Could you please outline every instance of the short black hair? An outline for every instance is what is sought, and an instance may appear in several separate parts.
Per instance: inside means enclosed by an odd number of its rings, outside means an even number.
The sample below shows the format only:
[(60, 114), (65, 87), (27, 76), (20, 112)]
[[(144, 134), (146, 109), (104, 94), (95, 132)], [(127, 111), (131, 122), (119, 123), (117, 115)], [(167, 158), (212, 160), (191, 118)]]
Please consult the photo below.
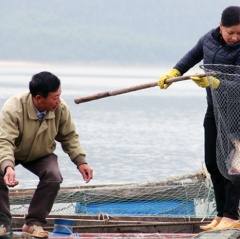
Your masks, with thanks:
[(221, 22), (224, 27), (229, 27), (234, 26), (240, 24), (240, 6), (230, 6), (226, 8), (222, 13)]
[(29, 88), (30, 92), (34, 98), (36, 95), (40, 95), (46, 98), (50, 92), (54, 92), (57, 91), (61, 84), (61, 83), (58, 77), (49, 72), (45, 71), (43, 71), (32, 76), (32, 78), (29, 84)]

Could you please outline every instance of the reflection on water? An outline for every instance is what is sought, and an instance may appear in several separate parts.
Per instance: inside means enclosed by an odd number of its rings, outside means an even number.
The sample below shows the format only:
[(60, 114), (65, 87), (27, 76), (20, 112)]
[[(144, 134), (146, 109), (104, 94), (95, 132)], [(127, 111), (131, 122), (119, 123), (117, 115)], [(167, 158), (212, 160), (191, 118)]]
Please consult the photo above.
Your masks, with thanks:
[[(133, 182), (140, 182), (168, 177), (193, 172), (201, 169), (203, 158), (203, 129), (202, 124), (206, 106), (205, 97), (205, 90), (198, 87), (190, 81), (175, 83), (167, 90), (161, 90), (157, 87), (106, 98), (76, 105), (73, 99), (95, 93), (127, 87), (144, 83), (157, 81), (160, 74), (157, 69), (143, 69), (137, 70), (113, 68), (107, 69), (93, 68), (76, 69), (72, 70), (64, 68), (55, 68), (46, 68), (61, 78), (63, 91), (62, 96), (69, 105), (76, 124), (77, 130), (81, 138), (81, 142), (87, 153), (87, 159), (94, 172), (94, 178), (90, 184)], [(0, 101), (1, 105), (10, 96), (16, 93), (27, 90), (29, 81), (33, 73), (44, 70), (40, 67), (23, 69), (17, 74), (19, 70), (15, 67), (12, 71), (2, 67), (0, 71), (1, 94)], [(64, 154), (58, 144), (57, 152), (59, 156), (59, 163), (64, 179), (63, 186), (84, 184), (81, 176), (66, 154)], [(38, 180), (19, 165), (16, 170), (20, 183), (19, 187), (35, 187)], [(11, 72), (15, 74), (6, 74)]]

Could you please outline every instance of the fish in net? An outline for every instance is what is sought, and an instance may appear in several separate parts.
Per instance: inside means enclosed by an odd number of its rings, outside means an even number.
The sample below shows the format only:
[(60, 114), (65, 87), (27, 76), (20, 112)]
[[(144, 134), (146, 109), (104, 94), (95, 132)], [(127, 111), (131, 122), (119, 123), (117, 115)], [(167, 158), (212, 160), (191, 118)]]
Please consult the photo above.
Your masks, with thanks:
[[(216, 148), (217, 162), (219, 169), (223, 176), (235, 183), (240, 184), (240, 66), (232, 65), (210, 64), (206, 64), (199, 67), (204, 70), (207, 76), (210, 85), (212, 96), (215, 119), (216, 120), (217, 134)], [(218, 87), (213, 87), (212, 82), (218, 80), (219, 82)]]

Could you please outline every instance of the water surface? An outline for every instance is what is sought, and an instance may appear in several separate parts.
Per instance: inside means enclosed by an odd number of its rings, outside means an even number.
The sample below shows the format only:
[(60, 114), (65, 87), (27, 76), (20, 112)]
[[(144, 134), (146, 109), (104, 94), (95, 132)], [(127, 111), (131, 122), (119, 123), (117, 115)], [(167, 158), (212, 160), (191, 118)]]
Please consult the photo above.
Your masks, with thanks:
[[(94, 172), (94, 178), (89, 184), (122, 183), (141, 182), (190, 173), (200, 170), (202, 166), (203, 156), (203, 119), (206, 108), (205, 91), (190, 81), (174, 83), (168, 90), (161, 90), (157, 87), (147, 89), (79, 104), (74, 104), (74, 99), (80, 97), (110, 90), (118, 89), (140, 84), (157, 81), (159, 76), (165, 71), (156, 69), (114, 67), (110, 68), (90, 67), (67, 67), (37, 66), (33, 65), (29, 67), (15, 66), (1, 66), (0, 71), (0, 105), (13, 94), (23, 91), (28, 90), (28, 82), (33, 74), (43, 70), (48, 70), (59, 76), (62, 82), (62, 96), (68, 104), (72, 113), (79, 134), (81, 138), (81, 142), (87, 153), (87, 159)], [(59, 157), (59, 163), (64, 179), (63, 186), (81, 185), (85, 184), (75, 166), (58, 145), (56, 152)], [(21, 184), (17, 187), (36, 187), (38, 179), (19, 165), (16, 169), (18, 179)]]

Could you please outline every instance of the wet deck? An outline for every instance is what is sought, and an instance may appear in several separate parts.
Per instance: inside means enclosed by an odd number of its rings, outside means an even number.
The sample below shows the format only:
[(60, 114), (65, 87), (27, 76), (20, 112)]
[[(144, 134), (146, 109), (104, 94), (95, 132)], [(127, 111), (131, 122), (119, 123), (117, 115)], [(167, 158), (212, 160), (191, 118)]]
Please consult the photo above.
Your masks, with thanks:
[(115, 239), (119, 238), (124, 239), (140, 238), (142, 239), (146, 238), (153, 239), (188, 239), (192, 238), (197, 234), (183, 233), (178, 234), (174, 233), (81, 233), (79, 234), (74, 234), (66, 236), (62, 236), (50, 235), (49, 239), (50, 238), (55, 239)]
[[(240, 239), (240, 230), (238, 229), (226, 229), (224, 230), (208, 231), (197, 233), (137, 233), (139, 232), (127, 233), (122, 232), (120, 233), (74, 233), (70, 234), (54, 233), (50, 232), (49, 239), (143, 239), (147, 238), (152, 239), (191, 239), (195, 238), (202, 239), (224, 239), (228, 238), (235, 239)], [(18, 232), (13, 232), (12, 239), (30, 239), (29, 236), (26, 237), (22, 235), (22, 232), (16, 231)]]

